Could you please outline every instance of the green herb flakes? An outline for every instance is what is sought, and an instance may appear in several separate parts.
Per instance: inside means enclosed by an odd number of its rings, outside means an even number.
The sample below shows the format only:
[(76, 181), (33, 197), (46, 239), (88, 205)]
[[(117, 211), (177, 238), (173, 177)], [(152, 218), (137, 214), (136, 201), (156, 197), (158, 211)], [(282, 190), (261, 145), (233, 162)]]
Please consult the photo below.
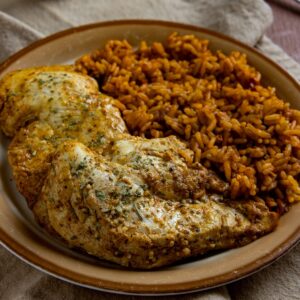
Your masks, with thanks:
[(105, 200), (106, 196), (104, 192), (97, 190), (96, 189), (95, 194), (97, 198), (97, 199), (102, 201)]
[(87, 165), (86, 161), (81, 161), (78, 165), (76, 169), (76, 171), (80, 171), (86, 168), (87, 166)]

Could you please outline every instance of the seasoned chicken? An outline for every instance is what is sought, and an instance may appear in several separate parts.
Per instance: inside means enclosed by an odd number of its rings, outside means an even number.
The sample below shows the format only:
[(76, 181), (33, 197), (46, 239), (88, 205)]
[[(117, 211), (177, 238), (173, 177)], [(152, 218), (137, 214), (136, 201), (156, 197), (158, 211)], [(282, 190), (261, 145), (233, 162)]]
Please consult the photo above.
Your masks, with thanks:
[(126, 127), (117, 109), (112, 106), (111, 99), (99, 94), (97, 83), (91, 78), (73, 72), (71, 67), (65, 66), (55, 66), (27, 69), (10, 73), (1, 81), (0, 88), (0, 125), (4, 133), (10, 137), (14, 137), (8, 151), (8, 156), (19, 191), (25, 196), (31, 206), (38, 196), (51, 162), (54, 151), (64, 140), (77, 140), (92, 148), (96, 148), (101, 152), (107, 141), (118, 133), (126, 132)]
[[(221, 194), (205, 194), (199, 199), (193, 200), (184, 188), (177, 186), (184, 177), (176, 163), (154, 155), (150, 158), (156, 166), (160, 168), (159, 172), (168, 174), (168, 170), (173, 163), (179, 177), (175, 178), (170, 174), (165, 182), (158, 184), (145, 176), (141, 175), (147, 166), (143, 160), (148, 158), (141, 158), (141, 162), (130, 161), (129, 165), (121, 164), (96, 154), (81, 143), (68, 142), (62, 145), (56, 154), (50, 171), (35, 209), (38, 217), (42, 216), (41, 222), (57, 233), (67, 241), (70, 246), (82, 248), (89, 253), (123, 265), (138, 268), (151, 268), (169, 264), (185, 257), (196, 256), (212, 249), (221, 249), (234, 247), (247, 243), (274, 227), (276, 220), (261, 203), (244, 203), (249, 206), (243, 212), (235, 202), (230, 205), (221, 202)], [(201, 189), (201, 183), (197, 176), (197, 172), (191, 172), (189, 183), (194, 179), (196, 183), (186, 186), (191, 187), (190, 193), (197, 191), (197, 184)], [(223, 185), (220, 190), (227, 188)]]
[(14, 138), (8, 150), (8, 156), (18, 188), (27, 200), (38, 222), (49, 231), (65, 240), (72, 247), (79, 248), (90, 254), (127, 266), (138, 268), (151, 268), (166, 265), (187, 257), (193, 257), (217, 249), (226, 249), (243, 245), (274, 229), (277, 223), (277, 215), (269, 211), (263, 202), (242, 200), (232, 201), (227, 199), (229, 188), (227, 184), (200, 164), (191, 164), (188, 158), (193, 153), (180, 141), (175, 137), (148, 140), (129, 135), (118, 111), (112, 104), (114, 100), (99, 93), (96, 82), (89, 77), (73, 72), (70, 67), (45, 67), (23, 70), (8, 74), (0, 84), (0, 117), (1, 127), (5, 134)]

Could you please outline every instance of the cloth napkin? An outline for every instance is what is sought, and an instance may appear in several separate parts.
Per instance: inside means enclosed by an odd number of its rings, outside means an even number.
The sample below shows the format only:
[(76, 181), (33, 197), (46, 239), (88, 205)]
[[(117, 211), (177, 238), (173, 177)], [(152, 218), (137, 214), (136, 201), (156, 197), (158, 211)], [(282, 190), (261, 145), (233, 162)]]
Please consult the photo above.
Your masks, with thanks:
[[(272, 21), (272, 13), (270, 7), (261, 0), (216, 0), (212, 1), (206, 0), (108, 0), (32, 0), (22, 1), (13, 0), (0, 2), (0, 62), (16, 51), (36, 40), (57, 31), (82, 24), (107, 20), (136, 18), (169, 20), (194, 24), (213, 29), (225, 33), (259, 49), (275, 60), (285, 68), (296, 78), (300, 81), (300, 66), (268, 38), (263, 34)], [(4, 248), (0, 246), (0, 299), (10, 300), (21, 299), (40, 299), (49, 300), (56, 299), (77, 300), (90, 299), (136, 299), (139, 297), (121, 296), (92, 290), (67, 283), (43, 273), (26, 264), (14, 256)], [(161, 297), (163, 299), (203, 300), (252, 299), (300, 299), (300, 246), (298, 245), (273, 265), (256, 274), (232, 284), (207, 291), (184, 296)]]

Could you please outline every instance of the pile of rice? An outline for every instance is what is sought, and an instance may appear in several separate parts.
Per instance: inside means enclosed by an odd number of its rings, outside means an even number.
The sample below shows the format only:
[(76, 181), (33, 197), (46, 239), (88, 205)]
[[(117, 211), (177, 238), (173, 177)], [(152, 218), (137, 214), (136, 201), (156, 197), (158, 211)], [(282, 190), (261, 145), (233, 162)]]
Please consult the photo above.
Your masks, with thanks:
[(194, 154), (192, 157), (182, 154), (189, 163), (199, 162), (208, 168), (215, 170), (223, 179), (231, 184), (231, 198), (262, 198), (272, 210), (283, 214), (291, 203), (300, 200), (299, 176), (300, 168), (300, 111), (291, 108), (276, 96), (275, 88), (261, 86), (261, 74), (248, 64), (246, 55), (236, 51), (226, 55), (220, 51), (212, 52), (208, 47), (210, 42), (198, 38), (193, 35), (180, 35), (173, 32), (164, 44), (157, 42), (149, 45), (143, 40), (137, 50), (125, 40), (112, 40), (107, 42), (104, 48), (83, 56), (76, 61), (76, 69), (95, 78), (99, 82), (100, 90), (116, 99), (115, 104), (120, 110), (131, 134), (151, 138), (155, 138), (175, 135), (185, 141)]

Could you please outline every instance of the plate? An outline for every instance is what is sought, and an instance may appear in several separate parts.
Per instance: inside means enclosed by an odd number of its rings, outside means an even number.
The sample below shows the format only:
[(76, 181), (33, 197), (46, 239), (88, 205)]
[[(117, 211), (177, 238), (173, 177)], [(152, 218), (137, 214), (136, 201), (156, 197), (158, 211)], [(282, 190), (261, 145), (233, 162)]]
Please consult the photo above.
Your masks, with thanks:
[[(23, 198), (16, 190), (6, 156), (8, 140), (1, 136), (0, 161), (1, 169), (0, 192), (0, 238), (4, 246), (16, 255), (33, 266), (57, 277), (70, 282), (95, 289), (127, 294), (140, 294), (144, 295), (163, 294), (179, 294), (207, 289), (231, 282), (249, 275), (268, 265), (282, 255), (300, 239), (300, 203), (296, 204), (280, 220), (278, 228), (272, 233), (244, 247), (217, 253), (194, 260), (172, 266), (150, 271), (139, 271), (126, 269), (73, 251), (67, 248), (59, 241), (50, 236), (37, 225)], [(210, 40), (212, 50), (220, 49), (226, 53), (235, 50), (246, 53), (250, 63), (261, 72), (266, 84), (276, 86), (278, 95), (285, 100), (290, 102), (293, 107), (300, 109), (300, 87), (296, 80), (280, 67), (255, 49), (223, 35), (208, 30), (193, 26), (175, 23), (147, 20), (130, 20), (126, 21), (116, 21), (86, 25), (57, 33), (35, 43), (13, 55), (0, 66), (0, 77), (11, 70), (35, 66), (71, 63), (81, 55), (103, 46), (108, 39), (126, 39), (136, 46), (140, 40), (146, 40), (150, 43), (154, 41), (162, 41), (172, 32), (176, 31), (182, 34), (194, 34), (199, 37)]]

